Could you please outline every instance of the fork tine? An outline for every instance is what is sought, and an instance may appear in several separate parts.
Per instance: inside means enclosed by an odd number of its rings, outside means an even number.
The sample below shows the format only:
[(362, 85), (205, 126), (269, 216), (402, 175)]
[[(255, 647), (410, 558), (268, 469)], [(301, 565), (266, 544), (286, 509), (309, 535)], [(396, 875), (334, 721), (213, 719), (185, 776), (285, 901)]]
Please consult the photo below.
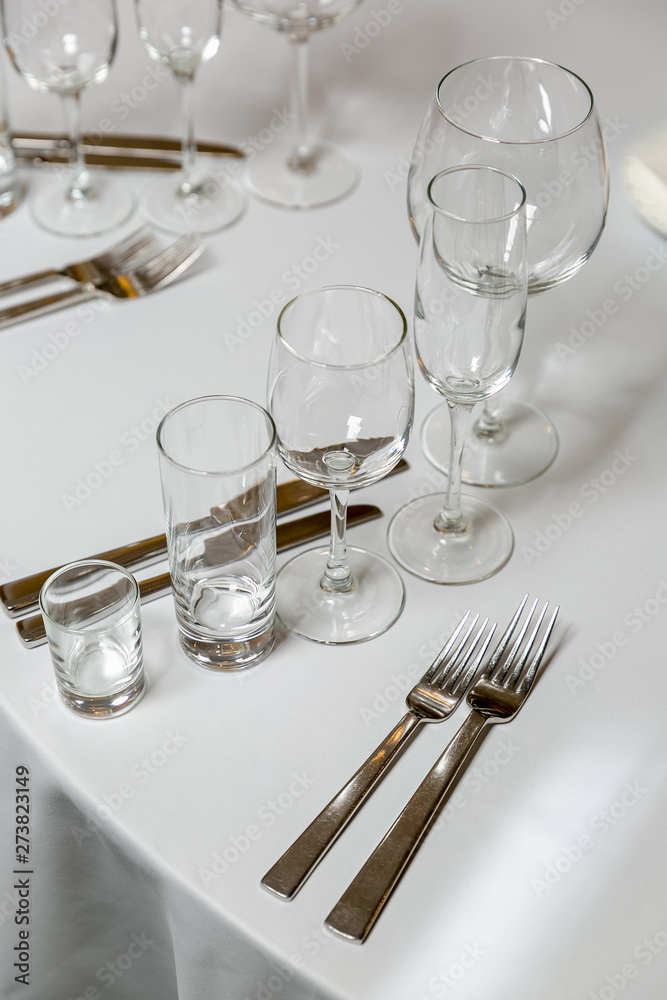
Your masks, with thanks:
[(465, 624), (471, 612), (470, 609), (468, 609), (445, 645), (438, 654), (431, 665), (424, 674), (422, 680), (431, 683), (436, 672), (448, 654)]
[(510, 677), (506, 683), (510, 686), (516, 688), (520, 676), (527, 661), (545, 615), (549, 605), (546, 601), (545, 604), (536, 622), (531, 635)]
[(494, 652), (484, 673), (484, 675), (487, 679), (491, 678), (509, 642), (527, 601), (529, 595), (526, 594), (520, 604)]
[(142, 267), (142, 274), (154, 289), (161, 287), (178, 277), (186, 267), (204, 251), (205, 245), (200, 242), (200, 237), (195, 234), (189, 234), (181, 238)]
[(446, 661), (442, 663), (432, 676), (431, 683), (435, 685), (442, 683), (451, 673), (467, 643), (470, 636), (474, 629), (476, 624), (479, 619), (479, 614), (477, 614), (469, 625), (465, 633), (461, 638), (456, 647)]
[[(557, 618), (560, 608), (557, 606), (548, 624), (542, 640), (528, 671), (517, 687), (517, 693), (528, 693), (533, 683)], [(544, 610), (546, 611), (546, 605)]]
[(517, 655), (533, 616), (538, 600), (536, 599), (533, 604), (515, 642), (505, 660), (499, 664), (492, 678), (493, 682), (507, 686), (509, 679), (509, 673), (512, 666)]
[[(462, 672), (465, 666), (465, 662), (461, 665), (461, 669), (456, 671), (455, 676), (451, 678), (449, 686), (450, 693), (454, 694), (460, 691), (465, 691), (470, 684), (478, 669), (483, 660), (485, 654), (497, 627), (497, 623), (494, 623), (491, 628), (478, 653), (473, 662), (465, 674), (461, 677)], [(489, 619), (487, 618), (484, 623), (477, 636), (470, 652), (471, 655), (488, 623)]]
[(144, 250), (148, 249), (154, 241), (154, 236), (148, 229), (142, 227), (120, 241), (95, 258), (97, 265), (102, 268), (111, 268), (126, 263)]

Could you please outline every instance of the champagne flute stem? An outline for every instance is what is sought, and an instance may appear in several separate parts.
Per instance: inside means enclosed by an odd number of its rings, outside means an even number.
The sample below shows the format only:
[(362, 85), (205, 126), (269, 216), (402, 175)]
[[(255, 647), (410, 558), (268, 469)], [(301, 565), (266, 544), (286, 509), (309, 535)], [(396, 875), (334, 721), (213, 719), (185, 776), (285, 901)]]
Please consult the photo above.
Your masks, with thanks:
[(183, 175), (181, 183), (181, 193), (185, 196), (195, 193), (195, 165), (197, 153), (194, 124), (194, 73), (185, 73), (181, 72), (174, 74), (180, 89), (182, 120), (183, 128), (181, 169)]
[(484, 402), (483, 410), (479, 417), (474, 424), (473, 431), (476, 436), (487, 439), (492, 439), (497, 437), (504, 432), (504, 425), (500, 414), (501, 408), (499, 403), (495, 401), (495, 397), (489, 397)]
[(330, 493), (332, 514), (330, 550), (326, 568), (320, 584), (323, 590), (329, 592), (350, 592), (354, 587), (354, 581), (348, 564), (346, 546), (346, 531), (347, 509), (350, 489), (331, 489)]
[(451, 424), (449, 465), (449, 472), (443, 508), (434, 522), (436, 530), (443, 532), (464, 532), (467, 527), (461, 509), (461, 495), (462, 461), (465, 437), (473, 404), (456, 403), (448, 399), (447, 404), (449, 409)]
[(87, 199), (89, 192), (88, 173), (82, 148), (81, 137), (80, 91), (72, 93), (63, 94), (63, 106), (66, 118), (69, 143), (69, 160), (70, 178), (67, 196), (74, 201), (81, 201)]
[(308, 30), (297, 32), (292, 32), (289, 36), (291, 55), (291, 96), (292, 110), (295, 120), (295, 144), (287, 165), (293, 170), (304, 172), (311, 170), (313, 166), (313, 153), (308, 141)]

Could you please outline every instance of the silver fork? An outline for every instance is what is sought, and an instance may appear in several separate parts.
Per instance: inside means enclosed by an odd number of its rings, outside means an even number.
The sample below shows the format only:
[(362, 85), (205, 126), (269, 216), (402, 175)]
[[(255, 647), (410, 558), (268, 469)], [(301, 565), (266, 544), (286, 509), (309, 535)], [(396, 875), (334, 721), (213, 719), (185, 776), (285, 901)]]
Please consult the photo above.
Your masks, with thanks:
[(108, 276), (129, 267), (142, 256), (152, 252), (157, 247), (157, 238), (145, 228), (141, 228), (115, 244), (101, 254), (88, 260), (67, 265), (60, 269), (48, 269), (19, 277), (0, 283), (0, 296), (19, 290), (25, 287), (31, 287), (59, 277), (69, 278), (77, 282), (97, 284)]
[(50, 313), (66, 306), (75, 305), (100, 297), (127, 299), (144, 296), (172, 282), (203, 253), (205, 246), (196, 234), (188, 234), (139, 267), (121, 274), (107, 276), (97, 284), (87, 282), (77, 287), (0, 311), (0, 329), (26, 319)]
[(556, 608), (544, 632), (528, 670), (523, 673), (536, 640), (548, 606), (544, 605), (521, 655), (517, 657), (538, 604), (536, 600), (508, 656), (502, 659), (525, 606), (527, 596), (522, 602), (493, 654), (488, 666), (468, 693), (467, 701), (472, 710), (441, 756), (412, 797), (398, 818), (327, 917), (324, 925), (338, 936), (361, 944), (368, 935), (396, 884), (428, 832), (451, 785), (464, 762), (471, 752), (481, 730), (489, 723), (508, 723), (514, 718), (530, 693), (558, 613)]
[[(262, 885), (280, 897), (289, 900), (294, 896), (352, 818), (423, 723), (440, 722), (449, 716), (458, 705), (481, 663), (496, 628), (495, 623), (485, 636), (488, 617), (474, 635), (479, 615), (472, 620), (464, 634), (463, 630), (470, 615), (468, 611), (438, 656), (407, 696), (406, 701), (409, 710), (388, 736), (263, 878)], [(477, 654), (467, 670), (468, 665), (476, 650)]]

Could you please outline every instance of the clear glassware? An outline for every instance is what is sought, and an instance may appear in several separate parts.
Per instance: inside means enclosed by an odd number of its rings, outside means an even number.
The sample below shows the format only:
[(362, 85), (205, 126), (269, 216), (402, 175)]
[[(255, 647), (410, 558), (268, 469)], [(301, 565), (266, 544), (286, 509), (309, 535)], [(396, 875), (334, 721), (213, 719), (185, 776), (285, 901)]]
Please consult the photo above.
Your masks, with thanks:
[(204, 170), (198, 162), (194, 125), (194, 87), (196, 72), (201, 63), (213, 57), (218, 52), (222, 23), (222, 0), (134, 0), (141, 39), (151, 58), (169, 67), (180, 88), (182, 112), (184, 127), (182, 168), (178, 174), (160, 177), (150, 183), (142, 192), (141, 207), (148, 221), (158, 227), (176, 233), (217, 231), (234, 223), (244, 211), (246, 202), (240, 187), (222, 171), (214, 176)]
[[(546, 291), (572, 277), (590, 257), (604, 229), (609, 193), (609, 173), (603, 136), (591, 90), (579, 76), (556, 64), (524, 57), (495, 57), (471, 61), (454, 69), (440, 81), (415, 143), (408, 180), (408, 209), (412, 230), (418, 241), (423, 229), (427, 184), (438, 171), (458, 164), (485, 163), (510, 172), (521, 180), (527, 190), (528, 264), (528, 294)], [(467, 484), (489, 486), (517, 485), (535, 478), (550, 466), (558, 451), (558, 437), (550, 420), (534, 406), (506, 395), (481, 406), (465, 446), (462, 476)], [(426, 455), (435, 466), (447, 472), (449, 418), (441, 405), (427, 418), (421, 434)]]
[(17, 206), (20, 199), (21, 189), (17, 178), (15, 157), (12, 145), (11, 134), (7, 109), (5, 78), (3, 59), (0, 57), (0, 218), (10, 214)]
[(389, 562), (377, 554), (346, 544), (346, 513), (350, 490), (370, 485), (386, 475), (399, 462), (410, 436), (414, 411), (414, 381), (405, 317), (397, 305), (378, 291), (354, 286), (332, 286), (306, 292), (287, 303), (280, 315), (270, 363), (267, 402), (277, 428), (279, 453), (290, 471), (307, 482), (330, 491), (332, 510), (331, 546), (302, 552), (284, 565), (278, 574), (276, 611), (286, 629), (316, 642), (332, 644), (352, 643), (370, 639), (388, 629), (400, 615), (406, 598), (401, 578)]
[(19, 74), (34, 90), (61, 94), (67, 118), (70, 141), (70, 168), (68, 174), (40, 190), (30, 203), (36, 221), (47, 230), (65, 236), (91, 236), (111, 230), (126, 221), (135, 205), (130, 191), (120, 182), (96, 171), (93, 175), (86, 167), (81, 145), (80, 95), (82, 91), (106, 80), (115, 53), (117, 38), (117, 15), (115, 0), (68, 0), (67, 4), (57, 3), (47, 13), (42, 0), (0, 0), (3, 19), (4, 42), (11, 60)]
[(333, 25), (356, 7), (362, 0), (232, 0), (236, 7), (252, 18), (288, 35), (291, 53), (290, 72), (292, 114), (294, 118), (294, 132), (291, 144), (277, 138), (250, 163), (247, 170), (248, 185), (255, 194), (265, 200), (284, 207), (305, 209), (339, 200), (353, 188), (359, 176), (358, 167), (345, 150), (332, 143), (311, 137), (308, 122), (308, 43), (311, 32)]
[(468, 421), (475, 404), (502, 390), (513, 374), (522, 345), (527, 298), (525, 189), (515, 177), (490, 166), (471, 165), (451, 168), (436, 175), (428, 186), (415, 294), (415, 340), (419, 366), (428, 383), (445, 397), (451, 420), (449, 475), (445, 494), (433, 494), (410, 502), (393, 517), (388, 536), (390, 549), (400, 565), (421, 578), (441, 584), (465, 584), (485, 579), (501, 569), (513, 553), (513, 532), (501, 512), (477, 498), (461, 495), (462, 450)]

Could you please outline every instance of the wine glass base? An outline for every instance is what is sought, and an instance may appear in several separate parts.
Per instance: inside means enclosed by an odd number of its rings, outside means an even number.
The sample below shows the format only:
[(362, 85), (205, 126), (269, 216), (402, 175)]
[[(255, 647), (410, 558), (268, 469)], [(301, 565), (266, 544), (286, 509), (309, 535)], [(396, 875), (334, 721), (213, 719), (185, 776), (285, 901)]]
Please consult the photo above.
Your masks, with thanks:
[(123, 183), (96, 173), (91, 178), (89, 197), (79, 199), (69, 198), (70, 178), (62, 178), (39, 191), (31, 200), (31, 210), (34, 220), (44, 229), (55, 234), (72, 237), (91, 237), (113, 230), (127, 220), (134, 208), (134, 198)]
[(506, 518), (492, 506), (474, 497), (466, 496), (461, 497), (462, 512), (468, 528), (462, 533), (438, 532), (433, 523), (441, 511), (445, 499), (444, 494), (433, 494), (412, 501), (398, 511), (391, 521), (388, 532), (389, 548), (400, 565), (411, 573), (427, 581), (449, 585), (467, 584), (484, 580), (499, 571), (508, 561), (513, 551), (514, 541), (512, 529)]
[(246, 176), (248, 187), (253, 194), (266, 201), (286, 208), (305, 209), (334, 202), (345, 196), (355, 185), (359, 176), (359, 168), (342, 148), (326, 141), (315, 140), (313, 150), (313, 164), (311, 169), (302, 171), (290, 168), (288, 163), (294, 148), (281, 142), (260, 153), (249, 165)]
[[(497, 400), (505, 433), (496, 439), (479, 436), (474, 429), (475, 422), (481, 414), (483, 404), (478, 404), (473, 413), (463, 452), (462, 480), (465, 485), (500, 487), (520, 485), (529, 482), (538, 477), (550, 467), (557, 455), (559, 444), (557, 432), (547, 416), (531, 404), (503, 393)], [(441, 471), (448, 475), (451, 422), (447, 404), (437, 407), (426, 419), (422, 428), (422, 446), (427, 459)]]
[(351, 644), (371, 639), (387, 630), (401, 614), (405, 601), (405, 590), (398, 572), (381, 556), (363, 549), (347, 547), (347, 556), (356, 585), (352, 591), (345, 593), (325, 592), (320, 585), (329, 554), (328, 548), (309, 550), (289, 560), (278, 573), (277, 584), (276, 613), (280, 622), (288, 631), (315, 642), (327, 644)]
[(208, 233), (222, 230), (237, 221), (246, 209), (246, 199), (239, 185), (231, 181), (221, 186), (214, 177), (203, 177), (198, 185), (202, 192), (185, 195), (181, 193), (182, 173), (170, 174), (153, 180), (143, 191), (140, 198), (141, 211), (148, 222), (157, 227), (173, 233), (184, 234), (191, 232)]

